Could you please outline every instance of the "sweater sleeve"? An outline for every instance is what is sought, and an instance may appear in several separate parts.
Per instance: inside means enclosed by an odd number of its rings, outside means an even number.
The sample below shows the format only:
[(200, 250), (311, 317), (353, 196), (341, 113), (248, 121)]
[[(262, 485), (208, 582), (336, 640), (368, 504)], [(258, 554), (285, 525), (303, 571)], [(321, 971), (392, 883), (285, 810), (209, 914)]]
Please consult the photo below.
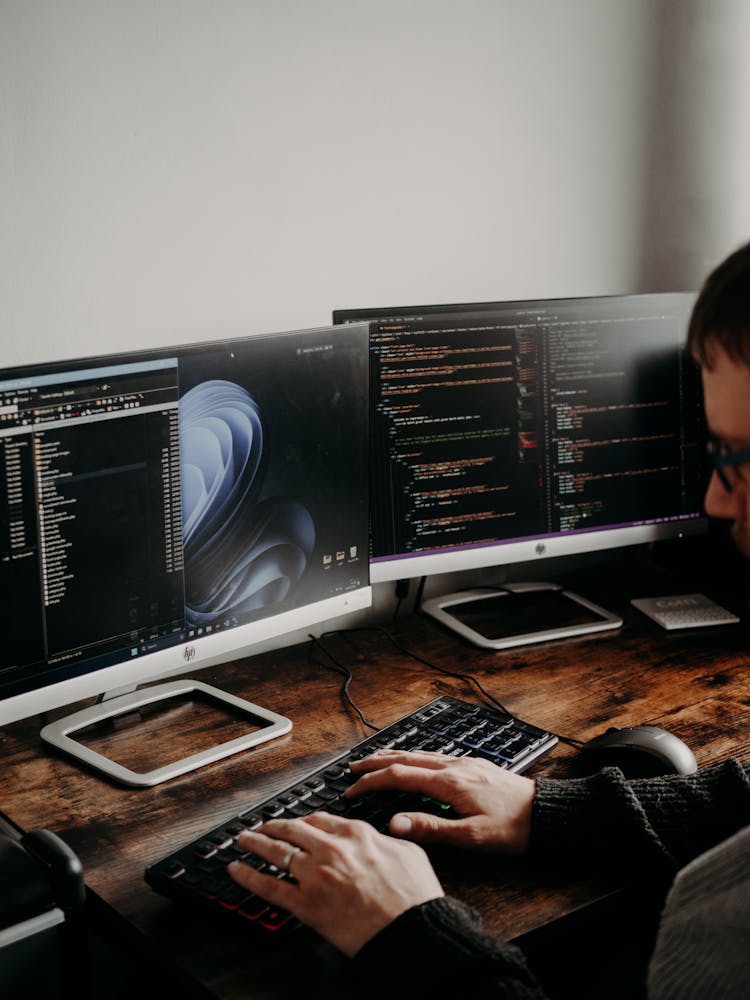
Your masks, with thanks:
[(731, 758), (725, 762), (689, 775), (671, 775), (627, 781), (618, 768), (605, 768), (590, 777), (567, 780), (538, 779), (533, 809), (530, 852), (538, 858), (558, 862), (594, 864), (669, 877), (690, 860), (750, 823), (750, 767)]
[(362, 947), (353, 960), (360, 988), (365, 996), (387, 996), (393, 1000), (426, 996), (466, 996), (467, 992), (499, 1000), (545, 1000), (545, 994), (529, 970), (521, 951), (516, 947), (483, 932), (478, 914), (463, 903), (450, 897), (440, 897), (406, 911)]

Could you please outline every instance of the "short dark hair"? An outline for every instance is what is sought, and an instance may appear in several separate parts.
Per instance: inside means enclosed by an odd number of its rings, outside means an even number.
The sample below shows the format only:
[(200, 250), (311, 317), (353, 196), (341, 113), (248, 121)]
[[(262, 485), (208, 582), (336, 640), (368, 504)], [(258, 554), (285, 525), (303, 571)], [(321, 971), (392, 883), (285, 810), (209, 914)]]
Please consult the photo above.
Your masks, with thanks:
[(688, 328), (687, 339), (687, 348), (699, 365), (711, 368), (711, 346), (720, 346), (731, 359), (750, 365), (750, 242), (732, 253), (708, 275), (695, 302)]

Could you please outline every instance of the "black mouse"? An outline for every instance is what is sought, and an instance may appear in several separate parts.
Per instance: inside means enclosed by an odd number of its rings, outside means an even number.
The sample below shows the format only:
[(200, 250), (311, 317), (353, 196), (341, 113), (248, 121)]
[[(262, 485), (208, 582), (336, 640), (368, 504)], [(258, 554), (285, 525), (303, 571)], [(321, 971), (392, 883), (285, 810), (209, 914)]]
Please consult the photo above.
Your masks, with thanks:
[(668, 731), (652, 725), (638, 725), (625, 728), (610, 728), (604, 733), (585, 742), (581, 749), (589, 764), (598, 769), (605, 766), (619, 766), (627, 778), (644, 777), (668, 774), (689, 774), (697, 771), (697, 761), (692, 751), (679, 737)]

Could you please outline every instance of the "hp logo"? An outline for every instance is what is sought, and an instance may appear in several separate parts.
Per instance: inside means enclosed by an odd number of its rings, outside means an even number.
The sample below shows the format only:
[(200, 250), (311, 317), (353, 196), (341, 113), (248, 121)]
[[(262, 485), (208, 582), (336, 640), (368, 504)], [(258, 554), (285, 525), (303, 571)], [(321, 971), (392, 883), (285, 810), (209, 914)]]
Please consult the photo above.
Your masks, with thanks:
[(546, 547), (544, 543), (538, 542), (535, 546), (535, 551), (537, 555), (542, 556), (546, 551)]
[(183, 658), (186, 662), (190, 662), (195, 656), (195, 647), (192, 645), (186, 645), (183, 651)]

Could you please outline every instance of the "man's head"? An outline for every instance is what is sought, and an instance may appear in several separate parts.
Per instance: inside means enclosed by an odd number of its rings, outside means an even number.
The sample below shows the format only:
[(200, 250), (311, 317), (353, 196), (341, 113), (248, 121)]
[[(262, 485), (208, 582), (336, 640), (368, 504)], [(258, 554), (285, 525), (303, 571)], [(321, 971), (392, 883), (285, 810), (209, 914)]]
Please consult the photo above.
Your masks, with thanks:
[(733, 536), (741, 552), (750, 559), (750, 243), (733, 253), (709, 275), (695, 303), (688, 331), (687, 348), (701, 367), (706, 417), (718, 456), (720, 469), (712, 474), (706, 494), (705, 509), (710, 516), (733, 520)]

